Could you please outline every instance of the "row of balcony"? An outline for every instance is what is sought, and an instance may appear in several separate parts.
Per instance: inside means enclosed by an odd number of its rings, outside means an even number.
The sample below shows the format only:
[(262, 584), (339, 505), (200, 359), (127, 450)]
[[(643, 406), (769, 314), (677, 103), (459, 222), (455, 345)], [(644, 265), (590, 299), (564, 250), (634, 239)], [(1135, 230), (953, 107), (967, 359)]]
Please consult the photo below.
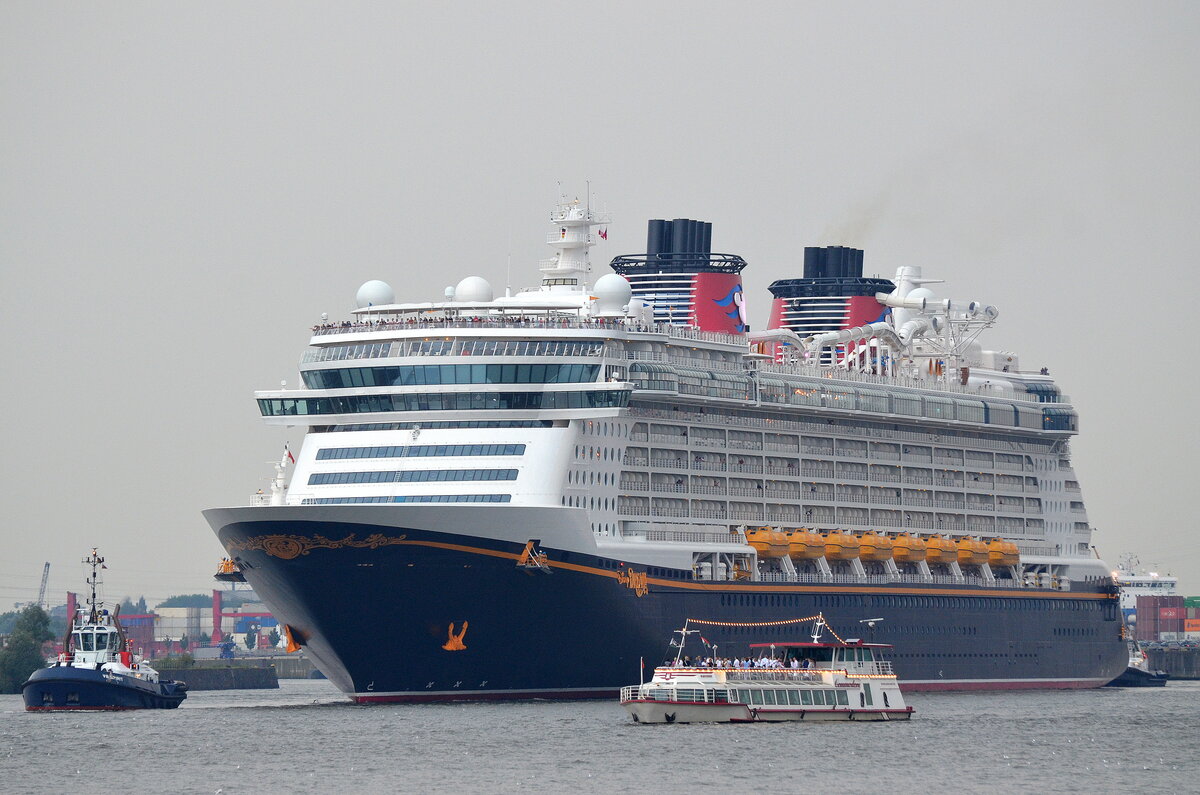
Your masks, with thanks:
[[(983, 469), (991, 469), (1012, 472), (1023, 472), (1030, 468), (1005, 462), (965, 461), (962, 457), (944, 456), (925, 456), (911, 453), (903, 454), (884, 451), (864, 451), (818, 447), (806, 445), (798, 449), (801, 454), (865, 460), (952, 466), (956, 467), (977, 466)], [(710, 437), (696, 436), (691, 437), (660, 434), (631, 434), (630, 442), (669, 444), (684, 447), (754, 451), (763, 450), (797, 454), (797, 446), (741, 440), (724, 440)]]
[[(954, 443), (959, 441), (954, 434), (904, 430), (874, 426), (844, 425), (831, 426), (827, 423), (805, 420), (776, 419), (728, 414), (715, 415), (691, 411), (658, 409), (648, 407), (636, 406), (630, 408), (630, 415), (635, 418), (711, 424), (716, 420), (724, 425), (772, 431), (790, 431), (829, 434), (835, 430), (838, 435), (903, 442), (908, 441), (927, 444)], [(1052, 449), (1054, 442), (1023, 438), (999, 439), (971, 437), (968, 442), (971, 446), (1010, 453), (1045, 454)], [(1023, 471), (1033, 471), (1033, 466), (1025, 466)]]
[[(1019, 527), (999, 527), (993, 522), (951, 516), (936, 517), (914, 514), (897, 521), (861, 516), (850, 516), (841, 518), (804, 516), (788, 511), (731, 508), (727, 510), (713, 509), (660, 507), (653, 509), (653, 516), (664, 518), (684, 518), (750, 522), (765, 522), (777, 524), (814, 526), (827, 525), (834, 527), (908, 529), (935, 530), (939, 532), (966, 532), (983, 534), (1002, 533), (1006, 535), (1018, 535), (1027, 531), (1040, 532), (1041, 526)], [(651, 516), (650, 506), (624, 506), (618, 512), (621, 516), (632, 517)]]
[[(847, 503), (920, 507), (933, 507), (960, 510), (973, 510), (1017, 514), (1023, 514), (1027, 511), (1025, 506), (1000, 503), (992, 504), (939, 499), (904, 498), (887, 495), (845, 494), (836, 494), (825, 491), (802, 493), (796, 490), (729, 488), (710, 487), (681, 484), (622, 482), (620, 488), (626, 492), (647, 492), (659, 494), (695, 494), (717, 496), (752, 497), (763, 499), (803, 502)], [(1083, 513), (1083, 509), (1073, 509), (1073, 512)], [(1040, 510), (1032, 506), (1028, 510)]]
[(717, 461), (695, 460), (689, 465), (686, 459), (625, 457), (623, 464), (628, 467), (649, 467), (668, 470), (780, 475), (795, 477), (834, 479), (860, 482), (893, 483), (920, 486), (936, 486), (1022, 493), (1039, 493), (1038, 487), (973, 478), (969, 480), (939, 475), (926, 478), (910, 473), (903, 474), (884, 470), (872, 472), (838, 472), (834, 469), (806, 464), (798, 469), (793, 465), (784, 467), (742, 463), (729, 464)]

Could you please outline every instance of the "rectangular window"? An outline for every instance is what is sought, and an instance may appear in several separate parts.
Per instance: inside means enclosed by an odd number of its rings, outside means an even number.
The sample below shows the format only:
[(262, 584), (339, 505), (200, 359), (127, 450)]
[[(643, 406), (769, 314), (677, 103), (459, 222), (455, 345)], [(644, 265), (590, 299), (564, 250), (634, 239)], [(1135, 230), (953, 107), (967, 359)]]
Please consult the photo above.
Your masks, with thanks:
[(762, 691), (757, 689), (753, 689), (749, 691), (751, 698), (752, 704), (757, 705), (763, 705), (763, 700)]
[(800, 692), (801, 702), (804, 705), (812, 705), (812, 691), (805, 689)]
[[(837, 690), (836, 695), (837, 705), (848, 706), (848, 693), (844, 690)], [(869, 699), (867, 703), (870, 703)]]
[(787, 691), (789, 705), (800, 705), (801, 703), (800, 697), (801, 693), (799, 690), (792, 689)]

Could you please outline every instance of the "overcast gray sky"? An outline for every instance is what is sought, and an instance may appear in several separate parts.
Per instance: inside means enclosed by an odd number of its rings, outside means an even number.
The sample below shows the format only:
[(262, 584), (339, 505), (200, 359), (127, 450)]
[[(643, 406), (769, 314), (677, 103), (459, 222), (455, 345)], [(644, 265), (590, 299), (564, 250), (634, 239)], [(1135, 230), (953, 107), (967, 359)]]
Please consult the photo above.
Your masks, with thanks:
[(0, 297), (7, 354), (2, 398), (0, 609), (35, 596), (43, 562), (50, 560), (52, 595), (83, 586), (79, 559), (95, 544), (109, 557), (108, 593), (148, 597), (207, 590), (222, 550), (199, 513), (205, 507), (242, 503), (265, 479), (285, 440), (303, 436), (261, 426), (251, 392), (297, 380), (297, 360), (321, 311), (344, 318), (362, 281), (390, 281), (401, 299), (435, 300), (446, 285), (474, 273), (502, 286), (509, 253), (516, 286), (535, 283), (557, 181), (581, 195), (586, 181), (616, 218), (594, 261), (643, 250), (648, 217), (712, 220), (714, 248), (743, 255), (753, 324), (765, 325), (770, 281), (800, 275), (803, 245), (849, 244), (865, 248), (866, 271), (888, 276), (901, 264), (922, 265), (944, 295), (996, 304), (1002, 313), (984, 346), (1016, 351), (1027, 368), (1047, 366), (1083, 416), (1073, 455), (1100, 553), (1112, 562), (1126, 551), (1181, 576), (1185, 593), (1200, 593), (1195, 501), (1198, 368), (1194, 348), (1200, 173), (1200, 5), (1182, 2), (832, 3), (83, 3), (7, 1), (0, 8)]

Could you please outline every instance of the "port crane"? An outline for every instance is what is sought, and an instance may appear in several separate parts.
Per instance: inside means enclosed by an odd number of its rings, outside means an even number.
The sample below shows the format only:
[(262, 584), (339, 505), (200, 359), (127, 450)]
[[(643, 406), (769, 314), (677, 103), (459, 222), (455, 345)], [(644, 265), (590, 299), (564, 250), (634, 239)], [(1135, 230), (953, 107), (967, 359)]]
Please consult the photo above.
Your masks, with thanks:
[(50, 568), (50, 562), (46, 561), (44, 565), (37, 604), (41, 609), (46, 610), (46, 593), (48, 581), (48, 576)]

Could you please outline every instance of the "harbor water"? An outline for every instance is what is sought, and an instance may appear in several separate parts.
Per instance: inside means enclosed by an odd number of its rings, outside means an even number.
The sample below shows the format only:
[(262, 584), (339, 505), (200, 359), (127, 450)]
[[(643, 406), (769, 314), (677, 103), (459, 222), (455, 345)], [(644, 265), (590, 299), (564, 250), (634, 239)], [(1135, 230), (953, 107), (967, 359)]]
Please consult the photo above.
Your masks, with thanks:
[(1161, 689), (935, 694), (911, 694), (916, 714), (912, 722), (871, 724), (635, 725), (616, 701), (588, 702), (355, 706), (325, 681), (282, 680), (280, 690), (196, 692), (178, 710), (113, 713), (34, 714), (24, 712), (20, 696), (0, 696), (0, 780), (6, 793), (50, 793), (95, 787), (140, 793), (383, 792), (602, 792), (787, 791), (949, 793), (1046, 790), (1090, 793), (1123, 791), (1196, 792), (1200, 774), (1196, 728), (1200, 723), (1200, 682), (1173, 682)]

